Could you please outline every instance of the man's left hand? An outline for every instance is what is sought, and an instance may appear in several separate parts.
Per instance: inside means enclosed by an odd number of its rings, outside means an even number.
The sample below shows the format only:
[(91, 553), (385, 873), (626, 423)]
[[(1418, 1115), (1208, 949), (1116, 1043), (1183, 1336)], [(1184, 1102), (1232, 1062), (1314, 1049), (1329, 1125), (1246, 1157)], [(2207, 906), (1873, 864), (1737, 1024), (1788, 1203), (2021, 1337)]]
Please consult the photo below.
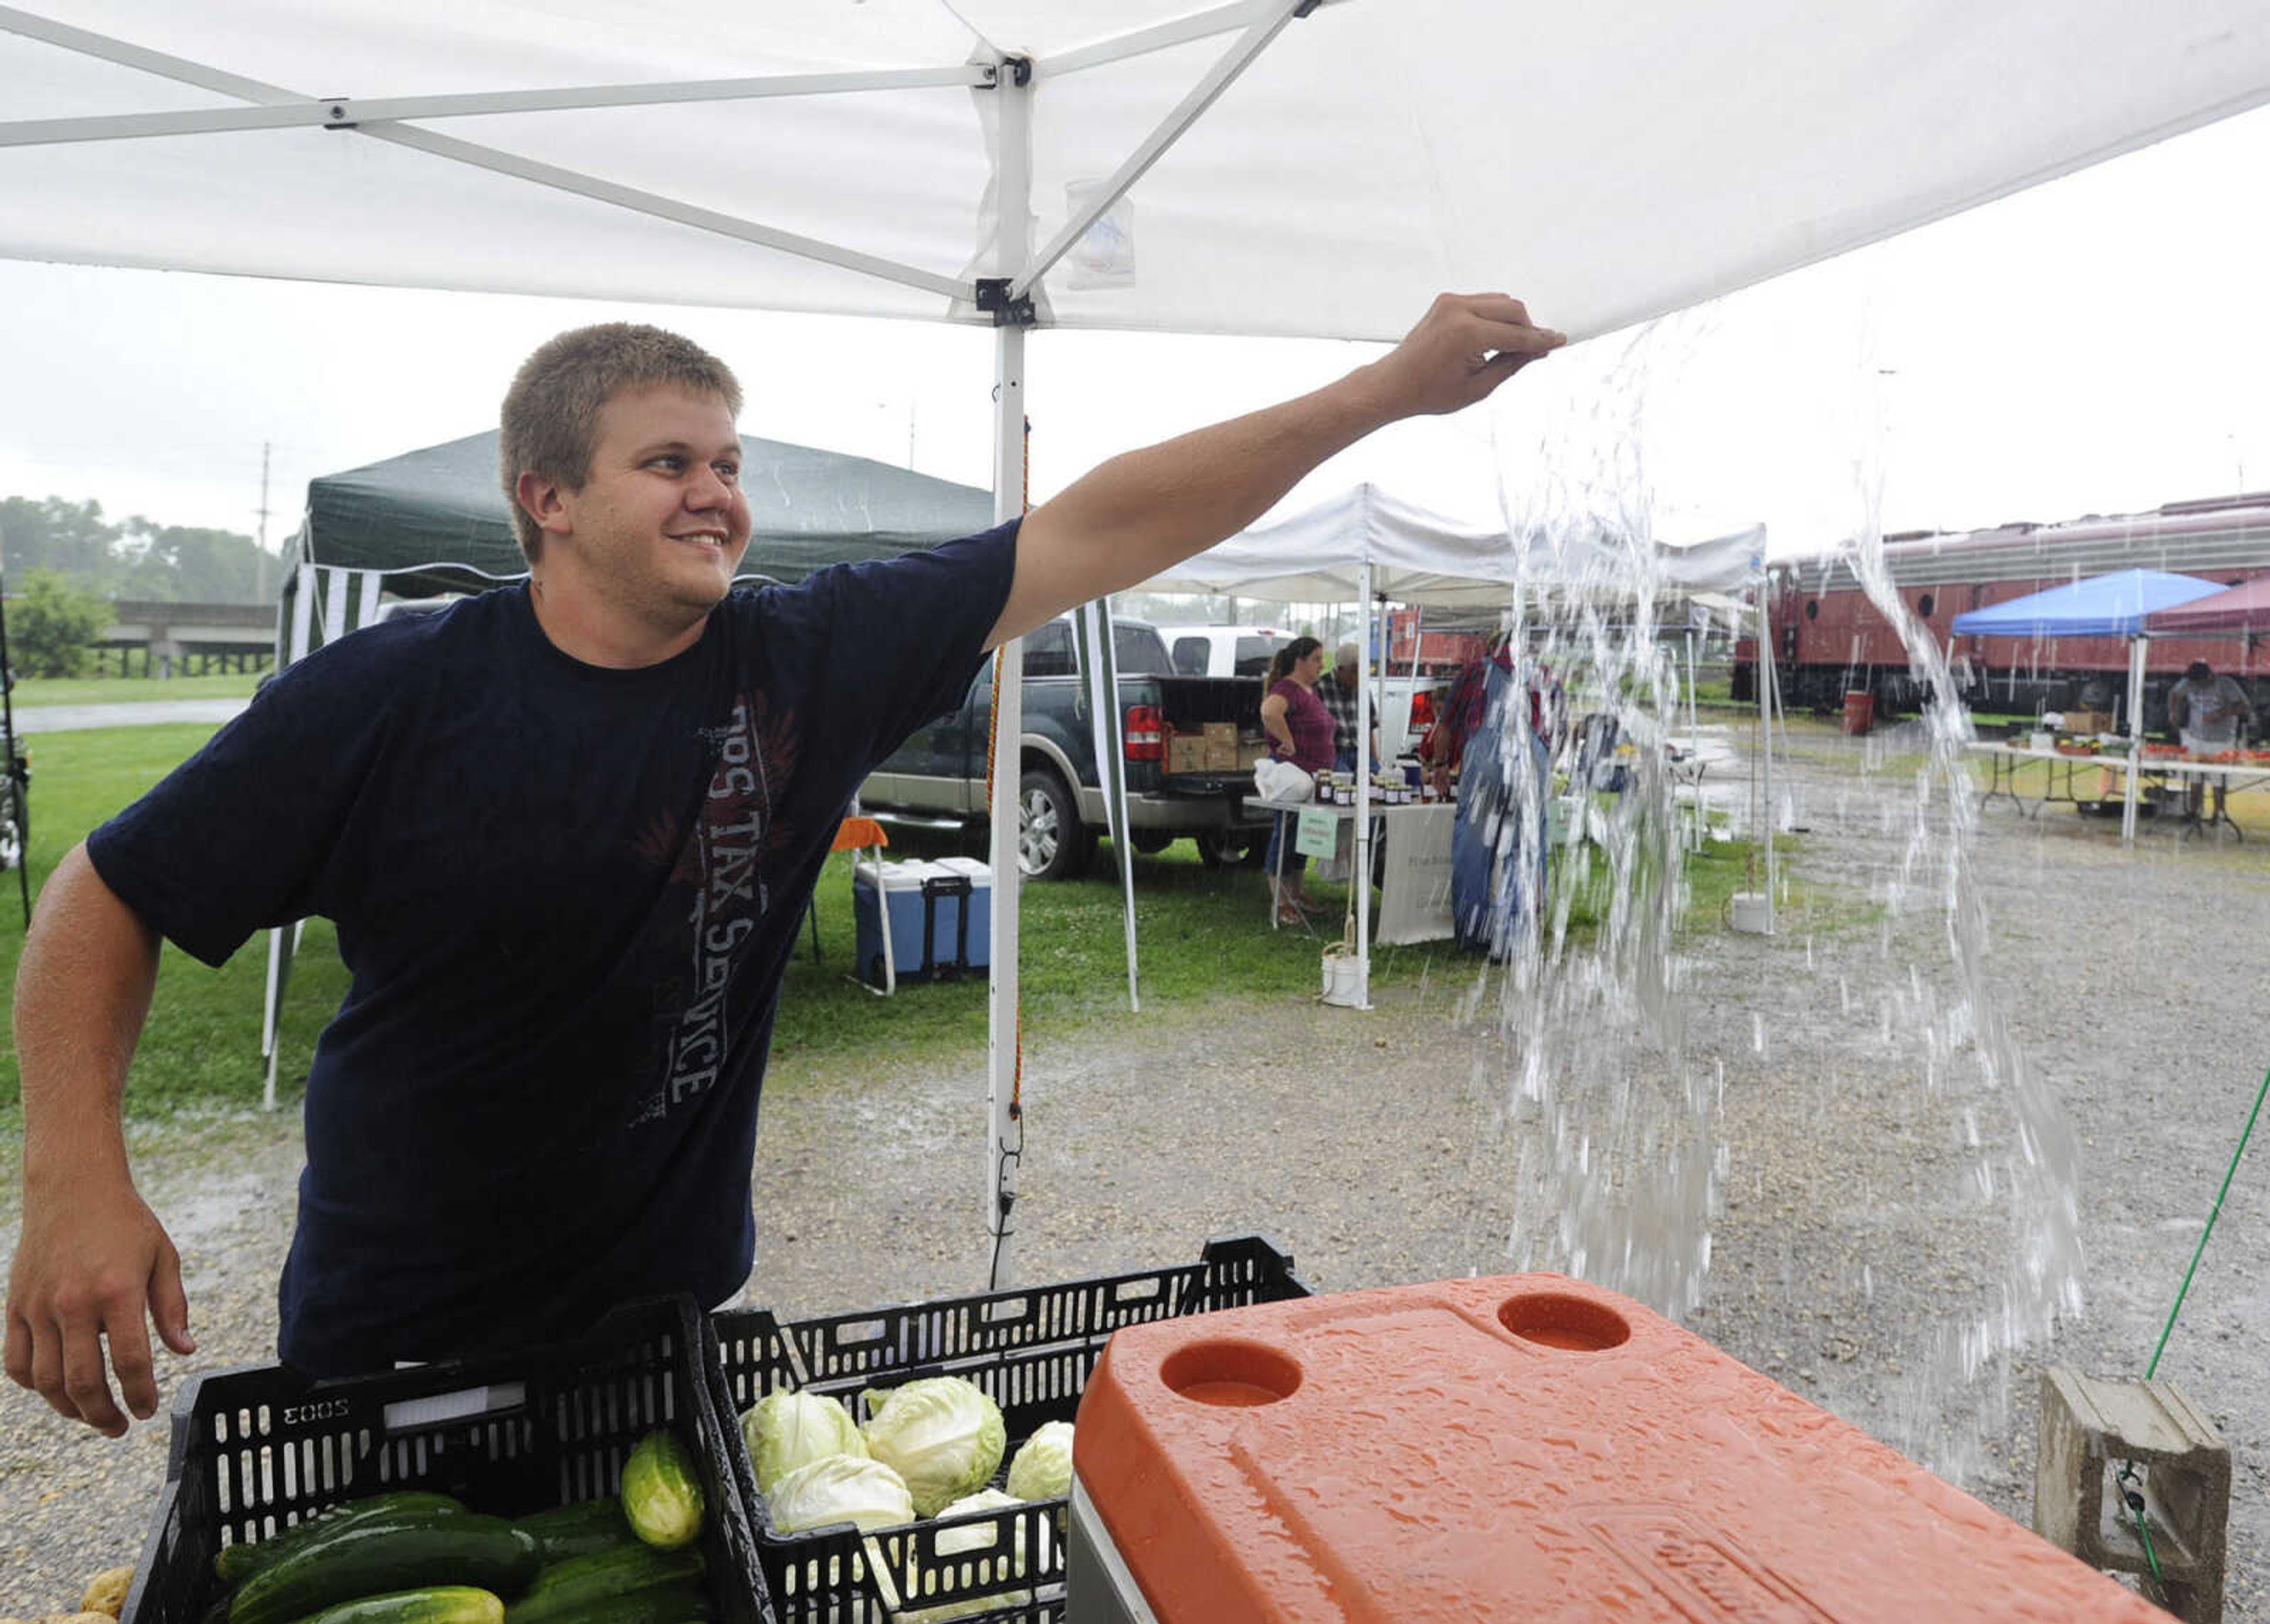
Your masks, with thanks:
[(1568, 342), (1565, 334), (1533, 324), (1523, 301), (1502, 293), (1465, 295), (1445, 293), (1437, 297), (1420, 322), (1392, 352), (1372, 367), (1393, 416), (1451, 413), (1480, 401), (1517, 372)]

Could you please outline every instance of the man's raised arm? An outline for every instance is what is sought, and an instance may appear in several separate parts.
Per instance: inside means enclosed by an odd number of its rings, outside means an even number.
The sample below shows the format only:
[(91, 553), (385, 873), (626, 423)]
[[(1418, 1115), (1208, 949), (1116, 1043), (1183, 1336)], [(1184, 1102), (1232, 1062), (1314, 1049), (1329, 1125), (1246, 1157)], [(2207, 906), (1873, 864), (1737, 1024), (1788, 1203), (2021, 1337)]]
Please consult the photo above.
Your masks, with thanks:
[(1309, 395), (1107, 461), (1028, 515), (1020, 533), (1013, 590), (987, 646), (1020, 635), (1078, 604), (1138, 583), (1250, 525), (1319, 463), (1380, 427), (1409, 416), (1452, 412), (1483, 399), (1521, 367), (1566, 342), (1562, 334), (1533, 325), (1521, 301), (1502, 294), (1442, 295), (1392, 352)]
[(157, 935), (103, 881), (80, 845), (65, 858), (42, 888), (15, 987), (14, 1029), (21, 1076), (24, 1131), (22, 1228), (9, 1280), (4, 1365), (11, 1380), (38, 1391), (61, 1414), (119, 1436), (129, 1425), (110, 1389), (103, 1341), (127, 1408), (144, 1420), (156, 1413), (157, 1395), (145, 1314), (174, 1353), (194, 1352), (176, 1250), (133, 1184), (124, 1146), (121, 1107), (129, 1064), (148, 1012), (159, 960)]

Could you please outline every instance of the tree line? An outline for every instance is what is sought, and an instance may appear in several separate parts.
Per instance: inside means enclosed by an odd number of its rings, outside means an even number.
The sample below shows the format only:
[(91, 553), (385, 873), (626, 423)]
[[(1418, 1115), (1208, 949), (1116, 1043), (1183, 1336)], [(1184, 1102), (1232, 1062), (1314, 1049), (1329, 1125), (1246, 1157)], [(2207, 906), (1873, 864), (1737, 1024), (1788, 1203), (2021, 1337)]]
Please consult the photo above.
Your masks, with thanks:
[(4, 560), (10, 601), (6, 608), (11, 665), (16, 675), (64, 678), (84, 673), (92, 659), (91, 645), (113, 624), (117, 599), (181, 603), (263, 603), (272, 584), (253, 538), (235, 532), (201, 527), (160, 525), (139, 515), (109, 523), (98, 501), (13, 496), (0, 500), (0, 560)]
[(35, 570), (50, 571), (74, 590), (104, 598), (191, 603), (251, 603), (266, 601), (275, 584), (273, 563), (263, 572), (260, 551), (249, 535), (218, 529), (159, 524), (139, 515), (110, 523), (99, 501), (14, 496), (0, 499), (0, 553), (12, 583)]

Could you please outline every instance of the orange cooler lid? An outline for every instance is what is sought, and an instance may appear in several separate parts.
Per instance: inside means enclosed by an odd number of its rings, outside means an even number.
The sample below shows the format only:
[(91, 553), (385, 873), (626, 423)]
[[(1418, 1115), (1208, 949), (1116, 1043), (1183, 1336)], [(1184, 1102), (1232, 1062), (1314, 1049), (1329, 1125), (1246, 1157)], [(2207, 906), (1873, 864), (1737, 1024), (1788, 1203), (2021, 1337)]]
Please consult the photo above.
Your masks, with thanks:
[(1164, 1624), (1252, 1624), (1256, 1620), (1663, 1620), (1669, 1624), (1934, 1620), (2165, 1621), (2157, 1608), (1873, 1439), (1628, 1299), (1556, 1275), (1530, 1274), (1339, 1294), (1134, 1325), (1115, 1333), (1086, 1386), (1077, 1420), (1075, 1470), (1121, 1558)]

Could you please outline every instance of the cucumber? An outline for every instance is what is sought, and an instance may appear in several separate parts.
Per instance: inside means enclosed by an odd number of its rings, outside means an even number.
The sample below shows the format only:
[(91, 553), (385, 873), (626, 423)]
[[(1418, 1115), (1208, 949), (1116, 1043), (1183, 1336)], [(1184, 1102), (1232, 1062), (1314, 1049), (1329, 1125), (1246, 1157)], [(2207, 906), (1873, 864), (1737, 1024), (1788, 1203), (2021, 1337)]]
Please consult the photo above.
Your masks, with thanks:
[(706, 1564), (699, 1550), (692, 1547), (664, 1551), (635, 1542), (546, 1566), (518, 1599), (507, 1607), (506, 1624), (551, 1624), (589, 1605), (618, 1601), (654, 1591), (698, 1587)]
[(534, 1580), (542, 1564), (537, 1539), (501, 1518), (468, 1513), (439, 1518), (375, 1518), (323, 1531), (246, 1581), (235, 1592), (228, 1624), (289, 1624), (342, 1602), (417, 1587), (471, 1585), (503, 1596), (516, 1596)]
[(663, 1428), (646, 1434), (624, 1465), (620, 1490), (621, 1505), (633, 1529), (640, 1539), (658, 1548), (671, 1549), (692, 1544), (701, 1531), (705, 1508), (703, 1493), (690, 1457), (674, 1435)]
[(515, 1519), (515, 1525), (533, 1535), (543, 1547), (545, 1564), (637, 1542), (619, 1499), (610, 1497), (578, 1502)]
[(468, 1586), (431, 1586), (360, 1598), (329, 1607), (309, 1616), (302, 1624), (503, 1624), (503, 1602), (491, 1591)]
[(386, 1493), (328, 1509), (315, 1516), (259, 1542), (232, 1545), (217, 1553), (214, 1563), (216, 1575), (224, 1584), (238, 1584), (320, 1533), (375, 1517), (401, 1514), (441, 1516), (465, 1514), (466, 1509), (461, 1502), (445, 1494), (419, 1490), (403, 1490)]
[[(549, 1624), (708, 1624), (712, 1615), (704, 1594), (697, 1583), (680, 1582), (623, 1595), (592, 1598), (549, 1615)], [(507, 1624), (516, 1616), (508, 1611)]]

